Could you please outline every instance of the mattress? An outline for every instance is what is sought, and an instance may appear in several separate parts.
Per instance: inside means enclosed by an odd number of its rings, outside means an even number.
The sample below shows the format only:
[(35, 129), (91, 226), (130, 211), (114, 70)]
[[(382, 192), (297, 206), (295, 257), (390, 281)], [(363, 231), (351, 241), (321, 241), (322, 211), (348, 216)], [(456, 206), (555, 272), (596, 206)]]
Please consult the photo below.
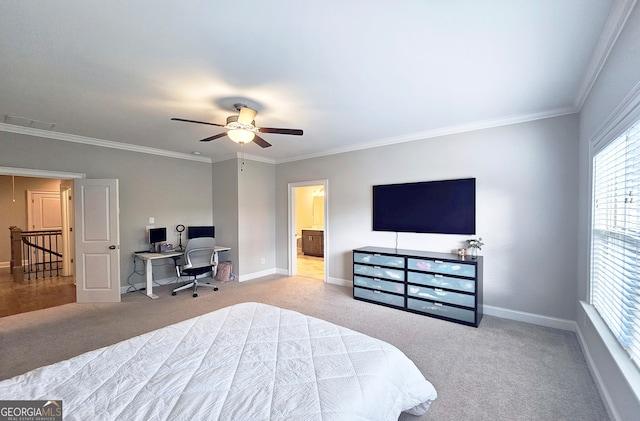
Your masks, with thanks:
[(200, 420), (396, 420), (403, 411), (416, 415), (423, 414), (437, 395), (433, 385), (427, 381), (411, 360), (395, 347), (385, 342), (337, 325), (293, 311), (258, 303), (241, 303), (172, 325), (11, 378), (0, 382), (0, 397), (5, 400), (62, 400), (64, 420)]

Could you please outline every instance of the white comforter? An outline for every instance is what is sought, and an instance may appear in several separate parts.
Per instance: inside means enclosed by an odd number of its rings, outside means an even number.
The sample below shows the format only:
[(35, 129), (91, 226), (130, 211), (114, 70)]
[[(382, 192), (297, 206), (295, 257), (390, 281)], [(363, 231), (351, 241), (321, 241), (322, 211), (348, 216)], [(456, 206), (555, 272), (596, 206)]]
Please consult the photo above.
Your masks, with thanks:
[(257, 303), (242, 303), (194, 318), (0, 382), (0, 400), (62, 400), (64, 420), (367, 420), (397, 420), (402, 410), (420, 416), (437, 396), (435, 389), (404, 354), (392, 345), (337, 325), (292, 311)]

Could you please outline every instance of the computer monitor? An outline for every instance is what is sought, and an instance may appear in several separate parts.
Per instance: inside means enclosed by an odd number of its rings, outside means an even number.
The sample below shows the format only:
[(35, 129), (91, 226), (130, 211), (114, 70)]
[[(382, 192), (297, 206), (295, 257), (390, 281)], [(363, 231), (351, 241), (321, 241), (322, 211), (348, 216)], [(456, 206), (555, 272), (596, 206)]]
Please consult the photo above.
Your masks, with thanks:
[(167, 236), (166, 237), (167, 232), (166, 227), (161, 227), (163, 228), (150, 228), (148, 233), (149, 235), (148, 242), (152, 245), (159, 243), (166, 242)]
[(215, 226), (189, 226), (187, 229), (187, 235), (188, 239), (204, 237), (208, 237), (215, 238)]

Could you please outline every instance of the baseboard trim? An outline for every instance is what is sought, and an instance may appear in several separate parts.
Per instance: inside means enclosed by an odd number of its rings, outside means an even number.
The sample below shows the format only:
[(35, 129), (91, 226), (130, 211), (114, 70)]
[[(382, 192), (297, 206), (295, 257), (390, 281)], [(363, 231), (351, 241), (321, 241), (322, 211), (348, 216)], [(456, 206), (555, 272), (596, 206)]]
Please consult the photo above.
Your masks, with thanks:
[(571, 331), (576, 331), (577, 327), (576, 322), (571, 320), (550, 317), (537, 314), (508, 309), (489, 305), (483, 305), (483, 314), (498, 317), (506, 319), (524, 322), (537, 325)]
[(143, 292), (146, 287), (146, 283), (144, 282), (134, 284), (125, 286), (120, 285), (120, 294), (122, 295), (131, 292)]
[(327, 283), (330, 284), (338, 285), (352, 288), (353, 286), (353, 281), (344, 279), (338, 278), (327, 277)]
[(238, 282), (243, 282), (270, 275), (275, 274), (280, 272), (275, 268), (265, 270), (248, 274), (240, 275), (236, 275), (236, 280), (237, 278)]
[[(153, 289), (163, 286), (173, 284), (184, 284), (189, 280), (186, 278), (178, 278), (174, 277), (159, 279), (154, 279), (153, 284)], [(127, 293), (133, 292), (137, 292), (146, 293), (146, 281), (142, 281), (134, 284), (129, 284), (124, 286), (120, 285), (120, 291), (121, 295)], [(211, 272), (202, 275), (198, 275), (197, 279), (206, 278), (211, 278)]]
[[(3, 268), (9, 268), (11, 267), (11, 263), (10, 261), (6, 261), (4, 262), (0, 262), (0, 269)], [(23, 266), (26, 266), (27, 264), (27, 260), (23, 260)]]

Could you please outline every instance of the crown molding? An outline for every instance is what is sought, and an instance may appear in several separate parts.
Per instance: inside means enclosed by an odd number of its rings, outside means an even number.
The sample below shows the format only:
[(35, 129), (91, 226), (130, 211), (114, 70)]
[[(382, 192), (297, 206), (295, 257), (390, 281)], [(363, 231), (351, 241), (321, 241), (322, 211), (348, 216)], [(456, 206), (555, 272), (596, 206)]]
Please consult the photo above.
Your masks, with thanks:
[(36, 169), (22, 168), (10, 167), (6, 167), (0, 166), (0, 175), (8, 175), (30, 177), (44, 178), (63, 179), (81, 179), (86, 178), (86, 174), (82, 173), (73, 173), (53, 171)]
[(254, 161), (266, 163), (271, 164), (276, 164), (276, 160), (268, 158), (254, 155), (246, 154), (241, 153), (243, 152), (237, 152), (236, 155), (237, 158)]
[(212, 159), (214, 163), (225, 161), (233, 159), (241, 159), (272, 164), (276, 164), (276, 161), (272, 159), (254, 155), (242, 153), (243, 152), (238, 152), (229, 154)]
[(220, 162), (232, 159), (242, 159), (273, 164), (277, 164), (315, 158), (349, 152), (402, 143), (439, 137), (490, 128), (561, 116), (576, 113), (578, 109), (571, 107), (537, 113), (525, 114), (476, 122), (387, 138), (329, 150), (319, 153), (277, 160), (239, 152), (222, 156), (214, 159), (202, 156), (180, 153), (153, 148), (75, 135), (0, 123), (0, 131), (10, 132), (14, 133), (110, 148), (157, 155), (173, 158), (210, 163)]
[(459, 125), (446, 127), (422, 132), (413, 133), (406, 135), (391, 137), (369, 142), (334, 149), (319, 153), (295, 157), (276, 161), (277, 164), (302, 160), (367, 149), (413, 141), (422, 140), (480, 130), (544, 119), (578, 113), (577, 109), (573, 107), (567, 107), (559, 109), (537, 113), (524, 114), (495, 119), (486, 120)]
[(3, 123), (0, 123), (0, 131), (8, 132), (25, 135), (53, 139), (63, 141), (102, 147), (129, 151), (180, 159), (209, 163), (212, 162), (211, 158), (196, 155), (181, 153), (148, 147), (88, 137), (64, 133), (26, 127)]
[(576, 110), (581, 110), (588, 95), (596, 81), (618, 38), (623, 29), (630, 14), (637, 0), (615, 0), (608, 17), (602, 30), (590, 60), (585, 76), (575, 97), (574, 103)]
[(636, 121), (640, 118), (640, 81), (634, 87), (619, 104), (598, 128), (594, 133), (590, 139), (590, 143), (594, 149), (598, 149), (603, 142), (607, 143), (626, 131)]

